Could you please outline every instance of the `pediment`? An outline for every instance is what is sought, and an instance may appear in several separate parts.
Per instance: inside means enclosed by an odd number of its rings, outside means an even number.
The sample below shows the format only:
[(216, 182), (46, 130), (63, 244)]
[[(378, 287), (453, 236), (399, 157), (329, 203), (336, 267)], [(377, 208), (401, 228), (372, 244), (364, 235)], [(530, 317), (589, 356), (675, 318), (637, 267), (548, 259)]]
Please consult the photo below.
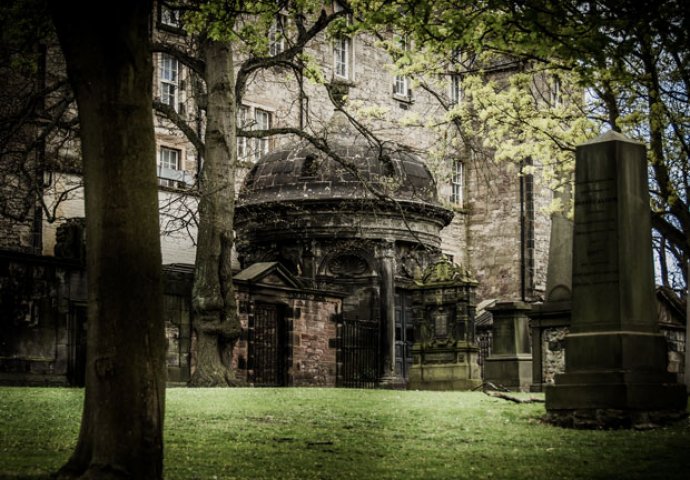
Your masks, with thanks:
[(259, 285), (264, 285), (274, 287), (292, 288), (301, 289), (303, 288), (300, 281), (279, 262), (258, 262), (251, 265), (234, 276), (234, 280)]

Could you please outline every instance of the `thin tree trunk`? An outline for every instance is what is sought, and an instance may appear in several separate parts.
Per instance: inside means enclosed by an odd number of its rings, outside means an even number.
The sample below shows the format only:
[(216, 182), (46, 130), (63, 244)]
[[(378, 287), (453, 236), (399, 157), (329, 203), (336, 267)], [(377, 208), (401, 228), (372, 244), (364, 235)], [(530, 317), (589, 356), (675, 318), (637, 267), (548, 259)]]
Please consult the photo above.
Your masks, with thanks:
[(235, 77), (231, 43), (206, 40), (204, 47), (206, 70), (205, 74), (208, 93), (207, 122), (205, 140), (206, 150), (200, 174), (201, 194), (199, 204), (199, 224), (193, 293), (193, 319), (197, 340), (197, 365), (189, 384), (196, 386), (209, 386), (234, 384), (234, 375), (222, 361), (220, 343), (229, 340), (230, 345), (239, 335), (240, 328), (237, 319), (231, 269), (231, 254), (233, 243), (233, 225), (235, 193), (236, 145), (236, 113), (234, 89)]
[(100, 3), (52, 1), (50, 6), (67, 65), (68, 76), (75, 92), (80, 116), (85, 192), (88, 292), (87, 355), (85, 399), (78, 444), (71, 458), (58, 474), (63, 478), (116, 478), (161, 479), (163, 475), (163, 447), (162, 432), (164, 412), (166, 345), (162, 312), (161, 258), (157, 208), (157, 183), (155, 171), (155, 148), (151, 103), (152, 64), (148, 45), (151, 2), (138, 0), (123, 0), (105, 18)]
[(686, 263), (686, 313), (686, 333), (685, 352), (684, 375), (685, 384), (689, 394), (690, 394), (690, 344), (688, 339), (690, 339), (690, 285), (687, 284), (690, 279), (690, 259)]

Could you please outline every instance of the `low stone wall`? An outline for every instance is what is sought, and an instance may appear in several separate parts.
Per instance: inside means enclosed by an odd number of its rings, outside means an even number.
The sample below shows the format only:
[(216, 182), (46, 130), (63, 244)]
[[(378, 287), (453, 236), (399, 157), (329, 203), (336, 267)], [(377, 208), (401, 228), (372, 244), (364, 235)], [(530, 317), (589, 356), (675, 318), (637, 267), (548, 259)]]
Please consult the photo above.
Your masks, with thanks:
[(669, 372), (678, 374), (679, 378), (682, 378), (686, 367), (685, 363), (686, 339), (686, 330), (682, 327), (669, 324), (661, 324), (661, 331), (666, 337), (668, 348), (668, 370)]
[(86, 300), (85, 279), (77, 262), (59, 260), (35, 255), (12, 252), (0, 252), (0, 370), (0, 384), (54, 384), (58, 385), (79, 384), (83, 382), (83, 375), (77, 375), (75, 369), (83, 368), (85, 352), (85, 331), (80, 327), (85, 320), (85, 304)]
[[(287, 344), (284, 349), (276, 354), (285, 356), (280, 362), (286, 369), (286, 386), (296, 386), (331, 387), (336, 385), (336, 354), (335, 341), (337, 333), (337, 312), (343, 308), (340, 298), (325, 297), (314, 293), (304, 293), (275, 291), (273, 296), (268, 296), (263, 291), (258, 299), (262, 302), (277, 305), (282, 316), (276, 320), (285, 324)], [(238, 291), (237, 296), (238, 300), (240, 325), (243, 333), (232, 349), (228, 363), (239, 381), (247, 381), (249, 385), (253, 384), (253, 374), (249, 361), (253, 348), (250, 337), (249, 331), (257, 299), (250, 291)]]

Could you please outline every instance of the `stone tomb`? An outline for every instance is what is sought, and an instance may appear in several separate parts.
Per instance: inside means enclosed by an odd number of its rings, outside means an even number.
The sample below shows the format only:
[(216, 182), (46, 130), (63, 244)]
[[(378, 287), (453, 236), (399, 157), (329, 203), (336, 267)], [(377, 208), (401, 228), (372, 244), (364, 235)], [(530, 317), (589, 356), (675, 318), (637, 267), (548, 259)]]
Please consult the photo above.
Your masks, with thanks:
[(468, 390), (482, 386), (481, 374), (478, 362), (479, 350), (474, 338), (474, 323), (475, 311), (474, 298), (476, 282), (466, 270), (446, 260), (442, 260), (433, 264), (429, 267), (412, 292), (412, 302), (417, 335), (412, 349), (413, 363), (409, 371), (408, 388), (423, 390)]
[(528, 314), (532, 307), (524, 302), (501, 302), (488, 309), (493, 317), (493, 342), (491, 355), (485, 360), (484, 371), (484, 380), (512, 390), (528, 391), (532, 380), (532, 357), (529, 332), (529, 319)]
[[(352, 128), (342, 112), (336, 112), (323, 133), (332, 154), (328, 156), (305, 141), (286, 145), (259, 160), (246, 177), (238, 198), (235, 221), (238, 260), (245, 268), (255, 263), (277, 262), (306, 288), (340, 293), (343, 299), (336, 325), (336, 334), (329, 348), (336, 350), (336, 386), (405, 388), (410, 380), (410, 388), (468, 388), (478, 383), (478, 370), (472, 337), (474, 316), (474, 283), (456, 274), (448, 284), (418, 285), (419, 278), (429, 266), (449, 263), (442, 260), (440, 231), (452, 220), (453, 213), (439, 202), (434, 178), (422, 160), (399, 145), (389, 142), (378, 146)], [(412, 368), (414, 355), (422, 362), (430, 362), (423, 375)], [(443, 377), (443, 382), (416, 380), (418, 372), (426, 379)], [(433, 322), (435, 332), (429, 336), (421, 331)]]
[(566, 337), (566, 373), (556, 376), (555, 385), (546, 387), (546, 406), (548, 419), (554, 423), (583, 428), (619, 427), (678, 418), (686, 414), (687, 397), (685, 387), (666, 371), (666, 342), (657, 325), (654, 298), (650, 217), (645, 147), (613, 131), (577, 148), (573, 261), (572, 321), (570, 332)]

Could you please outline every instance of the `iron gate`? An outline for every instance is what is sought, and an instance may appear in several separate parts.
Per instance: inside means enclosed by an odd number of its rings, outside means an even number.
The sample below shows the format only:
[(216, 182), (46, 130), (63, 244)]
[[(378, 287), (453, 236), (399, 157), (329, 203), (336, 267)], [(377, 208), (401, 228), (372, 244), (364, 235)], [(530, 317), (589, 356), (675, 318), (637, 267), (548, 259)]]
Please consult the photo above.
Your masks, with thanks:
[(257, 303), (254, 308), (254, 315), (250, 318), (249, 333), (249, 345), (250, 349), (248, 371), (249, 381), (256, 386), (287, 386), (287, 330), (278, 305)]
[(337, 326), (337, 342), (339, 347), (337, 351), (337, 368), (336, 383), (337, 387), (358, 388), (377, 388), (380, 371), (380, 330), (379, 323), (358, 321), (345, 321)]
[(413, 361), (412, 350), (414, 342), (414, 332), (409, 294), (403, 291), (397, 291), (395, 297), (395, 341), (396, 345), (395, 352), (395, 372), (407, 381)]

